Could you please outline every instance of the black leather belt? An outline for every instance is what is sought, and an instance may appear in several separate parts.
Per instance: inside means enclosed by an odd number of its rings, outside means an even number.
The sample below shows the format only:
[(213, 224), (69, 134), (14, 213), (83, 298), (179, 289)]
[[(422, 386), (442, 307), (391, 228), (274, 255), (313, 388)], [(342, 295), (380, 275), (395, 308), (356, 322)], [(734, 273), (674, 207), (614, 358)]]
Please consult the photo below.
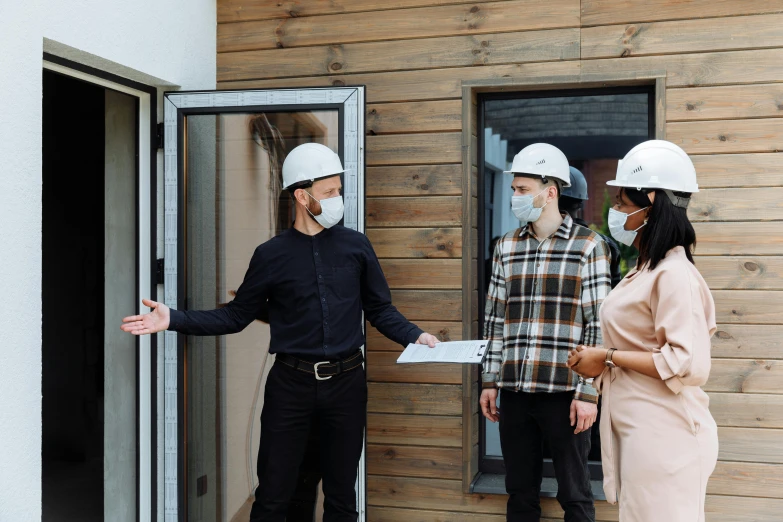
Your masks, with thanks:
[(335, 376), (352, 370), (362, 365), (363, 361), (363, 355), (360, 349), (357, 352), (345, 359), (338, 361), (331, 361), (311, 362), (300, 359), (291, 355), (280, 353), (276, 354), (275, 360), (302, 372), (313, 374), (317, 380), (327, 380)]

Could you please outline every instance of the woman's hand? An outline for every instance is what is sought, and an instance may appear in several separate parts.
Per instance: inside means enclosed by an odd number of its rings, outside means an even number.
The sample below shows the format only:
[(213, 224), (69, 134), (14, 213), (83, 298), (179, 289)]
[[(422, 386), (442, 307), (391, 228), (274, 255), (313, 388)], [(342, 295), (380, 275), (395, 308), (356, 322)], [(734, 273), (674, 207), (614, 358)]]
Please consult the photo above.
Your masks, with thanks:
[(568, 359), (568, 367), (581, 376), (585, 378), (593, 378), (599, 376), (605, 368), (605, 361), (608, 349), (579, 345), (576, 350), (572, 350)]

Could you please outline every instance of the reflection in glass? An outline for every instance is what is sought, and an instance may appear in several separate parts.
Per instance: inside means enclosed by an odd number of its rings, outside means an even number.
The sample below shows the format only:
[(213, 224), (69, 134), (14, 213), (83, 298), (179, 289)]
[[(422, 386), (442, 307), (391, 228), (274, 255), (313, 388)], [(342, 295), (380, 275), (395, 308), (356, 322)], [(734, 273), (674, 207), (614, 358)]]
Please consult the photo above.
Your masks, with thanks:
[[(318, 142), (338, 151), (338, 111), (321, 111), (187, 116), (185, 125), (186, 249), (184, 263), (188, 309), (212, 309), (229, 301), (241, 282), (255, 247), (291, 226), (294, 216), (288, 193), (282, 190), (281, 167), (286, 154), (300, 143)], [(247, 520), (256, 484), (256, 464), (265, 381), (275, 356), (267, 354), (270, 337), (268, 324), (256, 321), (239, 334), (221, 337), (188, 337), (186, 343), (186, 395), (187, 517), (192, 522)]]
[[(479, 320), (483, 332), (483, 309), (489, 282), (494, 242), (507, 232), (518, 228), (520, 224), (511, 211), (511, 176), (502, 172), (510, 168), (514, 155), (528, 145), (539, 142), (549, 143), (563, 150), (571, 165), (582, 171), (587, 181), (589, 197), (578, 216), (592, 228), (608, 235), (606, 216), (615, 193), (607, 190), (606, 181), (614, 178), (618, 161), (634, 146), (654, 136), (650, 110), (651, 90), (637, 88), (589, 94), (569, 95), (554, 93), (513, 98), (486, 98), (482, 103), (484, 122), (482, 200), (483, 210), (481, 222), (483, 269), (479, 274), (481, 309)], [(484, 432), (484, 456), (496, 458), (502, 457), (497, 425), (486, 421)], [(598, 430), (594, 428), (590, 461), (600, 461)], [(621, 267), (626, 268), (634, 263), (632, 250), (624, 248)]]

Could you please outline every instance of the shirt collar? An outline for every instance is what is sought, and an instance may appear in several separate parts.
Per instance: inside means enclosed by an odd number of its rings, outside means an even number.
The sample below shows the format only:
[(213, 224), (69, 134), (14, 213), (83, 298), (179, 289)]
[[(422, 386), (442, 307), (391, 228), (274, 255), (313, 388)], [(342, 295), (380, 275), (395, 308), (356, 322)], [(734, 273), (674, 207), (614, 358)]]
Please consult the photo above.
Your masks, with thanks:
[[(564, 239), (569, 239), (573, 228), (573, 221), (571, 217), (568, 213), (560, 213), (563, 217), (563, 221), (553, 235), (554, 237), (558, 237)], [(528, 223), (522, 227), (519, 236), (523, 237), (527, 236), (534, 237), (532, 232), (530, 229), (530, 224)]]

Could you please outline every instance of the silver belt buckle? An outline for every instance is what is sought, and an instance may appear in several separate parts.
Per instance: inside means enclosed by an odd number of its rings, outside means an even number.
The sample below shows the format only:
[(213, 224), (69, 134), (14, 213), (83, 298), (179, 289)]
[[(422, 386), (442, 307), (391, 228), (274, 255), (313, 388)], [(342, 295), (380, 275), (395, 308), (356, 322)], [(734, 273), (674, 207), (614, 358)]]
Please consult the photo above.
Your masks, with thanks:
[(331, 379), (334, 376), (321, 377), (318, 372), (319, 365), (320, 366), (325, 364), (329, 364), (329, 361), (324, 361), (316, 363), (314, 365), (315, 378), (320, 381)]

